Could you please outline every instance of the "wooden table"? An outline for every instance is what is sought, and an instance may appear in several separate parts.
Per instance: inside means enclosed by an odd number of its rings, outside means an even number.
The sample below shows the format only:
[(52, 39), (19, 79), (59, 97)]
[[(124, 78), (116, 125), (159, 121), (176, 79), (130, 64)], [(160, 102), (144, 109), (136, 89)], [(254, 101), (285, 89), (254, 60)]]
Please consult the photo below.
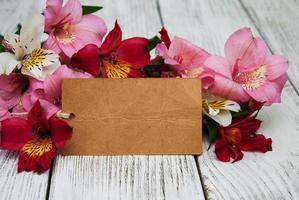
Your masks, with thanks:
[[(263, 110), (259, 117), (263, 122), (260, 132), (273, 139), (273, 151), (265, 154), (255, 153), (246, 153), (243, 160), (234, 164), (218, 162), (212, 149), (206, 150), (208, 142), (204, 140), (205, 150), (202, 156), (109, 156), (87, 157), (58, 157), (50, 171), (41, 175), (26, 173), (16, 174), (17, 158), (16, 154), (0, 151), (0, 199), (28, 199), (32, 200), (41, 199), (134, 199), (138, 200), (149, 199), (184, 199), (188, 200), (211, 199), (299, 199), (299, 99), (298, 95), (299, 85), (299, 1), (293, 0), (280, 1), (264, 0), (132, 0), (104, 0), (100, 1), (84, 0), (82, 4), (99, 4), (105, 7), (97, 14), (105, 19), (110, 29), (117, 17), (123, 29), (124, 37), (137, 36), (151, 37), (157, 34), (163, 24), (172, 36), (176, 35), (186, 38), (213, 53), (222, 54), (225, 40), (236, 29), (246, 26), (251, 27), (254, 33), (263, 37), (266, 41), (271, 52), (277, 54), (282, 54), (288, 57), (290, 61), (289, 78), (282, 95), (282, 103)], [(41, 9), (45, 2), (34, 0), (0, 0), (0, 33), (11, 31), (30, 14)]]

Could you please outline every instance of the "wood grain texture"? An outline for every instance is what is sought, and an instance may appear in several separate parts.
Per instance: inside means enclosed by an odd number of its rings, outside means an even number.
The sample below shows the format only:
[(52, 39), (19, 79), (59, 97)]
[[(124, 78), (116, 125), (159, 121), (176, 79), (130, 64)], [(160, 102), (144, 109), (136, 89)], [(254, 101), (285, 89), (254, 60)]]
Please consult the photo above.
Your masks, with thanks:
[(123, 38), (134, 37), (132, 36), (145, 37), (152, 37), (158, 33), (161, 28), (161, 24), (158, 13), (156, 7), (157, 6), (155, 0), (129, 0), (131, 1), (123, 0), (103, 0), (99, 1), (91, 0), (81, 0), (83, 5), (100, 5), (104, 7), (104, 8), (96, 13), (99, 16), (103, 18), (107, 25), (110, 31), (113, 27), (116, 19), (122, 28)]
[[(196, 166), (195, 160), (193, 156), (120, 156), (86, 157), (65, 157), (59, 156), (56, 161), (53, 173), (49, 198), (54, 200), (59, 199), (134, 199), (138, 200), (147, 199), (165, 199), (174, 200), (178, 199), (199, 200), (204, 198), (199, 176)], [(123, 31), (124, 38), (135, 36), (144, 36), (151, 37), (156, 34), (160, 30), (161, 25), (156, 7), (156, 3), (154, 0), (146, 1), (135, 0), (131, 1), (121, 0), (107, 0), (98, 2), (90, 0), (81, 2), (86, 5), (101, 5), (105, 7), (96, 14), (104, 18), (110, 30), (116, 18), (118, 19)]]
[(126, 199), (130, 200), (157, 199), (168, 199), (172, 200), (181, 199), (196, 200), (203, 199), (202, 191), (197, 169), (194, 160), (194, 156), (104, 156), (86, 157), (78, 156), (73, 157), (67, 156), (59, 156), (54, 169), (51, 187), (50, 199)]
[(10, 153), (4, 150), (0, 150), (0, 195), (0, 199), (7, 200), (15, 200), (19, 199), (30, 200), (34, 199), (35, 200), (41, 200), (46, 198), (46, 194), (49, 174), (48, 172), (40, 175), (32, 173), (27, 173), (25, 172), (21, 173), (17, 173), (18, 155), (14, 153)]
[[(282, 104), (274, 105), (269, 108), (264, 108), (259, 117), (263, 122), (260, 132), (273, 139), (273, 151), (265, 154), (255, 153), (245, 153), (245, 158), (241, 161), (233, 164), (219, 162), (215, 156), (213, 149), (204, 152), (203, 156), (198, 157), (203, 183), (208, 199), (299, 199), (299, 149), (298, 145), (299, 139), (298, 135), (299, 129), (298, 121), (299, 99), (291, 85), (288, 82), (282, 94)], [(246, 26), (250, 26), (257, 35), (259, 33), (239, 2), (234, 0), (220, 1), (221, 0), (202, 1), (190, 0), (186, 1), (172, 0), (160, 0), (159, 2), (164, 23), (171, 34), (175, 34), (186, 38), (211, 52), (223, 55), (223, 48), (225, 41), (230, 34), (237, 29)], [(206, 147), (208, 145), (207, 140), (205, 140)]]
[[(49, 173), (47, 172), (41, 175), (30, 173), (25, 172), (18, 174), (17, 171), (18, 158), (17, 154), (8, 152), (0, 149), (0, 199), (7, 200), (22, 199), (27, 200), (32, 200), (45, 199), (46, 195)], [(35, 11), (39, 12), (40, 6), (38, 2), (29, 0), (28, 1), (18, 0), (0, 0), (0, 33), (3, 34), (6, 32), (15, 30), (17, 24), (23, 22), (27, 16), (31, 13)]]
[(299, 38), (299, 2), (296, 0), (290, 0), (282, 2), (281, 1), (263, 0), (241, 0), (241, 2), (253, 21), (255, 25), (258, 29), (260, 33), (267, 42), (271, 50), (276, 54), (286, 55), (290, 62), (290, 68), (288, 74), (290, 80), (296, 88), (298, 94), (299, 88), (299, 45), (297, 45)]

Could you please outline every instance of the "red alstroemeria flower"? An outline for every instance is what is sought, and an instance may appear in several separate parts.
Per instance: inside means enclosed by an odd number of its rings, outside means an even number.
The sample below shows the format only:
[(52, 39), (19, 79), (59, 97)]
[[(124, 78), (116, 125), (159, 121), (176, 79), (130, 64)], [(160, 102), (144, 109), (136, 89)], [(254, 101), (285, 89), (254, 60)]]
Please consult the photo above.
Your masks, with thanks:
[(149, 52), (147, 48), (148, 44), (148, 40), (146, 38), (136, 37), (127, 39), (122, 41), (122, 32), (117, 22), (115, 22), (114, 28), (106, 37), (103, 43), (99, 49), (96, 45), (91, 44), (87, 45), (76, 53), (71, 60), (71, 65), (76, 68), (78, 68), (91, 74), (94, 76), (99, 76), (101, 73), (103, 77), (112, 78), (140, 77), (141, 75), (138, 69), (142, 67), (150, 62), (150, 56)]
[(28, 119), (20, 118), (10, 118), (2, 121), (2, 127), (0, 148), (12, 151), (18, 151), (19, 153), (18, 172), (25, 171), (33, 171), (39, 173), (44, 172), (50, 168), (51, 160), (55, 157), (57, 149), (62, 147), (66, 141), (70, 139), (72, 135), (72, 129), (65, 121), (61, 120), (56, 117), (51, 117), (48, 121), (46, 115), (46, 114), (42, 109), (38, 100), (30, 112), (28, 114)]
[(159, 32), (161, 36), (161, 40), (165, 45), (168, 49), (169, 48), (171, 43), (171, 40), (168, 34), (168, 32), (163, 26), (162, 28)]
[(235, 120), (232, 124), (227, 127), (220, 127), (218, 132), (220, 136), (220, 140), (216, 141), (215, 148), (215, 152), (218, 159), (224, 162), (229, 162), (232, 158), (234, 163), (235, 162), (240, 160), (244, 157), (242, 151), (256, 151), (265, 153), (272, 150), (272, 142), (271, 138), (266, 139), (263, 135), (255, 133), (260, 128), (261, 121), (248, 116), (246, 117)]

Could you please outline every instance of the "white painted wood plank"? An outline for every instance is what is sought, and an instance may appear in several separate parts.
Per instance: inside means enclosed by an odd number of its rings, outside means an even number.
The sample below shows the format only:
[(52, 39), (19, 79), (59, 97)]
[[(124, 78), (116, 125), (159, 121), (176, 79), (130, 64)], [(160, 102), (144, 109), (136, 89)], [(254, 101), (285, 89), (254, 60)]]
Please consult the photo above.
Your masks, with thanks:
[(194, 199), (204, 199), (197, 169), (195, 165), (195, 161), (193, 156), (97, 156), (93, 157), (85, 156), (59, 156), (54, 169), (50, 195), (50, 199), (127, 199), (129, 200), (134, 199), (138, 200), (149, 199), (168, 199), (172, 200), (181, 199), (186, 199), (190, 200)]
[(24, 173), (17, 173), (18, 157), (15, 153), (10, 153), (4, 150), (0, 150), (0, 195), (1, 193), (0, 199), (6, 200), (7, 199), (12, 200), (16, 200), (20, 199), (29, 200), (35, 199), (37, 200), (42, 199), (44, 200), (46, 197), (47, 186), (49, 173), (47, 172), (41, 175), (30, 173), (22, 172)]
[[(80, 156), (76, 157), (67, 157), (59, 156), (55, 165), (51, 182), (50, 199), (127, 199), (129, 200), (134, 199), (138, 200), (147, 199), (167, 199), (174, 200), (178, 199), (199, 200), (204, 198), (199, 176), (196, 166), (195, 160), (193, 156), (112, 156), (84, 157)], [(157, 34), (161, 27), (155, 1), (153, 0), (135, 0), (131, 1), (119, 0), (108, 0), (97, 2), (90, 0), (84, 0), (82, 4), (97, 5), (101, 4), (105, 8), (96, 14), (104, 18), (109, 28), (113, 26), (116, 18), (117, 18), (123, 30), (124, 38), (135, 36), (144, 36), (151, 37)]]
[[(273, 151), (265, 154), (255, 153), (246, 153), (243, 160), (233, 164), (219, 162), (215, 156), (213, 149), (204, 152), (203, 156), (197, 157), (200, 167), (204, 185), (209, 199), (299, 199), (299, 146), (297, 145), (299, 141), (299, 127), (298, 123), (299, 119), (299, 99), (292, 87), (287, 82), (282, 98), (282, 104), (273, 106), (265, 109), (259, 115), (263, 122), (260, 132), (273, 139)], [(258, 34), (250, 20), (242, 8), (238, 1), (230, 0), (224, 1), (218, 0), (202, 1), (190, 0), (186, 1), (172, 0), (159, 0), (160, 4), (163, 20), (170, 33), (174, 33), (179, 36), (185, 37), (211, 52), (223, 55), (223, 47), (226, 39), (235, 30), (244, 26), (249, 26)], [(206, 139), (205, 141), (206, 146), (208, 146)], [(287, 52), (283, 53), (288, 56)]]
[(299, 92), (299, 47), (298, 43), (299, 39), (299, 2), (295, 0), (282, 1), (262, 0), (242, 0), (241, 3), (243, 3), (244, 7), (248, 12), (255, 24), (258, 28), (261, 34), (265, 38), (268, 43), (269, 47), (277, 54), (288, 55), (290, 62), (290, 69), (288, 74), (290, 79)]
[[(45, 199), (46, 197), (47, 187), (49, 174), (48, 172), (41, 175), (30, 173), (23, 172), (18, 174), (17, 171), (18, 156), (14, 153), (10, 153), (1, 149), (0, 152), (0, 199), (8, 199), (12, 200), (19, 199), (29, 200), (36, 199)], [(29, 13), (35, 11), (39, 12), (40, 7), (38, 2), (31, 1), (27, 0), (26, 1), (20, 0), (0, 0), (0, 33), (2, 34), (6, 32), (15, 30), (17, 24), (23, 21), (27, 17)]]

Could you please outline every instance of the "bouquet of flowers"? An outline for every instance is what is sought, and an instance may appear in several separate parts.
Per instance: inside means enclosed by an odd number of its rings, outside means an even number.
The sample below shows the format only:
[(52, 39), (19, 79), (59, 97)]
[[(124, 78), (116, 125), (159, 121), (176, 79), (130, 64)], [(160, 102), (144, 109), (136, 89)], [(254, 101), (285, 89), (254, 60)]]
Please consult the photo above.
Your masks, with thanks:
[[(0, 37), (0, 111), (1, 133), (0, 148), (19, 153), (18, 171), (31, 171), (42, 173), (49, 169), (52, 159), (56, 156), (57, 152), (72, 136), (72, 129), (63, 119), (71, 116), (61, 112), (61, 86), (63, 78), (137, 78), (141, 77), (156, 78), (199, 78), (202, 82), (203, 98), (202, 102), (204, 118), (204, 132), (208, 134), (211, 144), (215, 143), (215, 152), (218, 159), (225, 162), (242, 160), (243, 155), (242, 151), (253, 151), (266, 152), (272, 149), (272, 140), (260, 134), (256, 134), (262, 122), (256, 118), (259, 110), (264, 106), (269, 106), (280, 101), (282, 89), (287, 80), (286, 72), (288, 67), (288, 62), (286, 58), (276, 55), (269, 55), (266, 44), (261, 38), (253, 36), (250, 28), (242, 28), (233, 33), (225, 43), (224, 56), (214, 55), (184, 39), (178, 37), (170, 38), (165, 28), (162, 28), (158, 35), (152, 38), (134, 37), (126, 39), (122, 39), (122, 30), (116, 21), (113, 29), (108, 32), (105, 22), (99, 17), (91, 14), (102, 7), (82, 6), (79, 0), (70, 0), (63, 5), (63, 0), (47, 0), (47, 5), (42, 14), (33, 15), (23, 25), (19, 25), (16, 33), (8, 33)], [(43, 34), (47, 34), (47, 40), (42, 40)], [(155, 56), (151, 56), (151, 52), (155, 52)]]

